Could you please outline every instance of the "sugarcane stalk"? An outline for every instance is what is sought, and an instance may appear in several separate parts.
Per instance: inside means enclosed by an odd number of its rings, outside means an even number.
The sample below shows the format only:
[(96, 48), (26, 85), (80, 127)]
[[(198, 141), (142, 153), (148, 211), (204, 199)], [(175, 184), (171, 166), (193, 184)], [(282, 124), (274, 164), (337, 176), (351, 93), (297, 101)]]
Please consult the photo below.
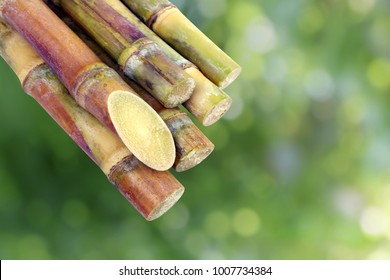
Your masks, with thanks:
[(123, 142), (138, 159), (151, 168), (158, 170), (167, 170), (173, 165), (175, 158), (175, 148), (173, 138), (167, 126), (159, 116), (149, 105), (136, 95), (133, 89), (125, 83), (115, 71), (102, 63), (92, 51), (40, 0), (25, 1), (21, 0), (1, 0), (2, 6), (1, 14), (19, 33), (25, 37), (45, 61), (50, 66), (78, 103), (119, 136)]
[(64, 130), (85, 153), (94, 161), (128, 201), (148, 220), (154, 220), (163, 214), (175, 204), (184, 192), (184, 187), (167, 171), (155, 171), (139, 162), (116, 136), (95, 118), (78, 105), (55, 75), (48, 65), (44, 61), (18, 33), (8, 25), (0, 21), (0, 54), (10, 66), (18, 77), (26, 93), (33, 97)]
[[(211, 82), (200, 72), (196, 66), (184, 58), (163, 41), (152, 31), (145, 25), (118, 0), (93, 1), (101, 4), (95, 6), (94, 10), (90, 9), (83, 13), (81, 10), (80, 5), (76, 5), (75, 1), (68, 1), (54, 0), (55, 4), (59, 5), (76, 21), (116, 60), (115, 49), (115, 39), (110, 35), (102, 35), (107, 33), (113, 34), (122, 41), (132, 41), (132, 37), (127, 30), (135, 27), (139, 30), (151, 40), (159, 45), (164, 52), (180, 67), (195, 80), (196, 86), (190, 99), (182, 105), (199, 121), (206, 126), (213, 124), (221, 118), (231, 106), (231, 98), (224, 92)], [(109, 28), (113, 29), (109, 32), (105, 31)], [(104, 18), (105, 24), (100, 23)], [(105, 9), (98, 8), (104, 5)], [(81, 2), (91, 2), (89, 1), (78, 1)], [(123, 63), (119, 60), (119, 64)]]
[[(181, 172), (185, 171), (194, 167), (200, 163), (209, 156), (214, 149), (214, 145), (199, 129), (186, 114), (178, 108), (166, 109), (154, 98), (133, 81), (132, 81), (122, 74), (122, 77), (137, 93), (145, 101), (155, 110), (166, 123), (172, 134), (175, 142), (176, 150), (176, 159), (173, 167), (176, 171)], [(111, 57), (94, 41), (69, 18), (65, 16), (54, 6), (48, 3), (49, 7), (87, 44), (90, 49), (94, 51), (103, 62), (117, 71), (119, 71), (119, 65), (115, 63)]]
[(225, 88), (233, 82), (237, 78), (241, 71), (241, 67), (215, 44), (201, 31), (174, 5), (167, 0), (121, 0), (155, 32), (184, 56), (198, 66), (201, 70), (209, 79), (220, 87)]
[(106, 19), (95, 13), (95, 9), (102, 9), (106, 14), (110, 14), (110, 9), (97, 1), (88, 1), (69, 0), (61, 2), (66, 7), (71, 6), (74, 17), (83, 18), (82, 24), (92, 35), (111, 55), (115, 60), (119, 62), (125, 73), (160, 101), (165, 107), (170, 108), (175, 107), (183, 103), (189, 99), (195, 86), (195, 81), (162, 52), (158, 46), (153, 42), (145, 37), (135, 26), (129, 26), (126, 30), (130, 40), (125, 40), (121, 35), (116, 32), (106, 23)]

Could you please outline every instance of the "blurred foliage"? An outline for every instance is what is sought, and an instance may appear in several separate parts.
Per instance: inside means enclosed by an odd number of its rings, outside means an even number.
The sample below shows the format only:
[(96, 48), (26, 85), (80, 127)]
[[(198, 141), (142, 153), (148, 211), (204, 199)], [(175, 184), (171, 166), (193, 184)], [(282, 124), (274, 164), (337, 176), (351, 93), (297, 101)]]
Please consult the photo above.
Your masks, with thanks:
[(182, 1), (174, 2), (211, 38), (243, 66), (242, 76), (226, 90), (234, 98), (234, 105), (223, 121), (203, 130), (216, 145), (216, 151), (201, 166), (177, 176), (186, 187), (186, 192), (179, 204), (156, 222), (146, 222), (109, 183), (100, 171), (31, 98), (23, 94), (18, 81), (4, 62), (0, 62), (0, 258), (13, 259), (285, 259), (390, 259), (390, 69), (390, 2), (385, 0), (296, 0), (292, 1), (258, 0), (210, 0)]

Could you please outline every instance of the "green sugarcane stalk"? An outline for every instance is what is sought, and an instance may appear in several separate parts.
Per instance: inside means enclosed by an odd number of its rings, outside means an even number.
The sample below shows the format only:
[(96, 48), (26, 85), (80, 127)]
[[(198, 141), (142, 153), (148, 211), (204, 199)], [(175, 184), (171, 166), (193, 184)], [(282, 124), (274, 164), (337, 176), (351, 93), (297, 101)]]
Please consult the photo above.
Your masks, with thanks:
[(155, 32), (179, 52), (199, 67), (204, 74), (212, 81), (220, 87), (224, 88), (231, 84), (238, 76), (241, 71), (241, 67), (215, 44), (203, 33), (187, 18), (180, 12), (178, 8), (167, 0), (121, 0)]
[(184, 188), (168, 171), (160, 172), (150, 169), (137, 160), (116, 136), (96, 119), (78, 105), (45, 62), (18, 33), (8, 25), (0, 20), (0, 54), (13, 70), (20, 80), (26, 93), (33, 97), (64, 130), (85, 153), (98, 165), (108, 178), (131, 204), (148, 220), (153, 220), (159, 217), (174, 205), (184, 192)]
[[(118, 0), (104, 0), (92, 1), (101, 5), (95, 6), (94, 10), (90, 9), (82, 9), (73, 1), (66, 1), (56, 0), (55, 3), (59, 5), (93, 37), (114, 59), (118, 56), (115, 55), (115, 40), (110, 36), (104, 36), (101, 34), (113, 34), (122, 41), (132, 41), (131, 35), (127, 30), (134, 26), (144, 34), (149, 39), (157, 43), (166, 54), (197, 82), (193, 94), (189, 100), (182, 105), (198, 120), (205, 126), (213, 124), (221, 118), (230, 107), (232, 101), (230, 97), (210, 81), (200, 72), (196, 66), (184, 58), (163, 41), (152, 31), (146, 26)], [(105, 9), (98, 9), (104, 5)], [(92, 2), (90, 1), (77, 1), (80, 2)], [(124, 63), (119, 60), (119, 64)], [(104, 20), (104, 24), (100, 23)], [(113, 40), (113, 44), (109, 43)]]

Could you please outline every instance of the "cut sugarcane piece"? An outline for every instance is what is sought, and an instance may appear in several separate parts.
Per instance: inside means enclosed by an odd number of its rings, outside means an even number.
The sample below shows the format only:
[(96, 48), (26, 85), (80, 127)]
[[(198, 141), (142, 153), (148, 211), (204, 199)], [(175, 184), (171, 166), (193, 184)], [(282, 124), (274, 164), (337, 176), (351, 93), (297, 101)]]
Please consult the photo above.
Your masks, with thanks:
[[(165, 123), (154, 110), (152, 115), (149, 109), (151, 107), (139, 97), (126, 91), (114, 91), (108, 98), (108, 110), (113, 122), (122, 129), (117, 129), (119, 135), (129, 149), (140, 158), (148, 158), (146, 165), (152, 166), (157, 170), (162, 170), (166, 169), (165, 163), (170, 162), (171, 167), (173, 164), (172, 159), (175, 159), (175, 151), (171, 149), (172, 142), (165, 140), (172, 138), (170, 131), (166, 129)], [(137, 104), (129, 111), (128, 104)], [(132, 126), (127, 125), (131, 119)], [(155, 146), (155, 142), (162, 143)], [(149, 149), (145, 149), (142, 147), (149, 147)]]

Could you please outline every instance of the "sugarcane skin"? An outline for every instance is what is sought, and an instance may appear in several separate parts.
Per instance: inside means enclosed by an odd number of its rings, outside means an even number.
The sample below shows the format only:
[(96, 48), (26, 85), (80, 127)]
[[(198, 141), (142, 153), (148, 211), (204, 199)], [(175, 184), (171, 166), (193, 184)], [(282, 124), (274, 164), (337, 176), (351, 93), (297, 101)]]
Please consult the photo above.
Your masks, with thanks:
[[(44, 63), (43, 59), (23, 40), (23, 44), (19, 44), (20, 39), (20, 35), (15, 32), (0, 18), (0, 54), (14, 71), (22, 84), (26, 77), (30, 72), (30, 71), (38, 65)], [(24, 59), (24, 57), (28, 57), (28, 60)]]
[[(131, 47), (131, 43), (124, 39), (119, 33), (115, 32), (100, 18), (83, 2), (79, 1), (67, 0), (69, 1), (57, 1), (56, 4), (63, 8), (66, 13), (72, 16), (78, 23), (81, 26), (93, 37), (97, 43), (116, 60), (119, 60), (123, 52), (127, 49)], [(91, 13), (86, 11), (91, 10)]]
[(92, 1), (88, 0), (74, 0), (75, 2), (82, 3), (86, 3), (87, 6), (97, 14), (99, 14), (102, 19), (107, 23), (111, 24), (115, 24), (115, 29), (118, 33), (127, 38), (127, 40), (131, 43), (135, 42), (140, 39), (146, 36), (135, 26), (131, 24), (123, 18), (119, 17), (115, 9), (111, 6), (109, 1), (102, 1), (96, 0)]
[(149, 0), (142, 3), (138, 1), (123, 1), (146, 23), (155, 13), (155, 12), (165, 8), (165, 7), (174, 6), (169, 1), (163, 0)]

